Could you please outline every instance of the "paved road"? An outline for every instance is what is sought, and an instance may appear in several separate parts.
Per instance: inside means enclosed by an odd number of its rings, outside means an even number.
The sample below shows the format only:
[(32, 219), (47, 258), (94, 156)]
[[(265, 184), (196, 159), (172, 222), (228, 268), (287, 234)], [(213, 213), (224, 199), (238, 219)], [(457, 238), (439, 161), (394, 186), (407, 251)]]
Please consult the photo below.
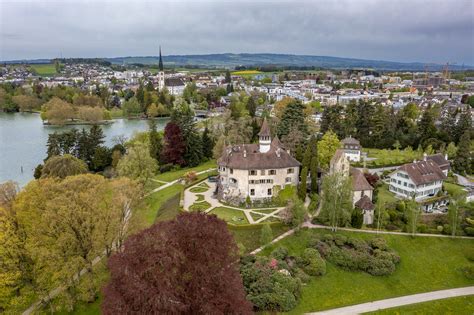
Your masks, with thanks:
[(458, 183), (459, 184), (466, 187), (474, 187), (474, 183), (472, 182), (467, 178), (463, 176), (458, 174), (453, 174), (457, 177)]
[(315, 315), (342, 315), (359, 314), (369, 312), (396, 307), (436, 300), (470, 295), (474, 295), (474, 286), (462, 288), (443, 290), (411, 295), (365, 303), (351, 306), (328, 310), (319, 312), (309, 313)]

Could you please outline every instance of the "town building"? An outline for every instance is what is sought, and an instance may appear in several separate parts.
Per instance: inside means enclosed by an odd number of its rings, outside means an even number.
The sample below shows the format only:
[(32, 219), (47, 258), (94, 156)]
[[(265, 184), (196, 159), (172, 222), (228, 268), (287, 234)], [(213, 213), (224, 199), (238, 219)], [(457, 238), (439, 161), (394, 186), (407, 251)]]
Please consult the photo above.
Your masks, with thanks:
[(283, 189), (288, 185), (298, 186), (300, 163), (294, 158), (290, 154), (283, 146), (277, 137), (272, 139), (270, 129), (265, 118), (259, 133), (259, 144), (252, 144), (232, 145), (225, 148), (222, 156), (218, 161), (219, 180), (218, 184), (217, 193), (219, 199), (235, 203), (244, 202), (248, 196), (253, 201), (260, 201), (272, 198), (279, 190)]
[(434, 209), (444, 206), (448, 203), (448, 198), (440, 194), (443, 182), (446, 178), (449, 170), (449, 162), (442, 155), (438, 154), (437, 155), (425, 156), (422, 161), (416, 161), (401, 166), (395, 171), (389, 175), (390, 181), (389, 190), (397, 196), (401, 198), (412, 199), (420, 203), (422, 209), (427, 212), (430, 212)]
[(360, 143), (357, 139), (350, 137), (349, 137), (342, 140), (343, 150), (347, 158), (351, 161), (356, 162), (360, 162), (361, 158), (361, 147)]
[(358, 169), (350, 167), (350, 162), (348, 157), (343, 149), (338, 149), (330, 162), (330, 173), (339, 173), (345, 176), (351, 176), (353, 199), (353, 206), (358, 208), (362, 211), (364, 220), (363, 219), (364, 224), (373, 224), (375, 206), (372, 202), (374, 188), (369, 183), (362, 172)]

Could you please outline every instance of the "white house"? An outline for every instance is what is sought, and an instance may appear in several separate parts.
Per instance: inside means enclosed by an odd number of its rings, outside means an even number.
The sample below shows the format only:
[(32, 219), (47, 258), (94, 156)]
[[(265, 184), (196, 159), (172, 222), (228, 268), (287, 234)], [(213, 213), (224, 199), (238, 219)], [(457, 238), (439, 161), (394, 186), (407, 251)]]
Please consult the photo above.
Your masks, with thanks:
[(272, 139), (269, 127), (266, 120), (264, 120), (259, 135), (259, 144), (250, 144), (234, 145), (226, 147), (221, 158), (218, 161), (219, 180), (218, 185), (218, 198), (223, 200), (240, 202), (245, 201), (248, 195), (251, 200), (263, 200), (271, 198), (276, 194), (279, 189), (283, 189), (287, 185), (298, 185), (300, 163), (285, 150), (277, 137)]
[(183, 94), (184, 89), (186, 85), (185, 84), (182, 80), (181, 78), (166, 78), (165, 81), (165, 86), (168, 90), (171, 95), (173, 95), (178, 96)]
[(350, 137), (349, 137), (342, 140), (343, 150), (347, 158), (351, 161), (356, 162), (360, 162), (361, 158), (361, 148), (360, 143), (357, 139)]
[[(389, 190), (399, 197), (409, 199), (413, 198), (421, 204), (423, 210), (429, 212), (433, 209), (447, 204), (447, 198), (441, 198), (440, 199), (434, 198), (442, 189), (442, 185), (447, 176), (447, 169), (449, 169), (449, 163), (438, 154), (433, 156), (425, 156), (423, 161), (416, 161), (401, 166), (389, 176), (390, 180)], [(446, 170), (441, 169), (440, 165), (444, 168)], [(442, 164), (439, 165), (436, 161)], [(446, 169), (446, 163), (448, 165)]]

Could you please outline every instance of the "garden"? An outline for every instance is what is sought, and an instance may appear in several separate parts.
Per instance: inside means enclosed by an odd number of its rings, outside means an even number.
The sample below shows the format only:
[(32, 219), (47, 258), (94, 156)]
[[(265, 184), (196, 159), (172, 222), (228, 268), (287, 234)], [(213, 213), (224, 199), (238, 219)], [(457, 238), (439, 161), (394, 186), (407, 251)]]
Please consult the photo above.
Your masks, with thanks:
[[(272, 257), (272, 252), (278, 247), (283, 247), (287, 249), (290, 256), (301, 257), (307, 249), (321, 241), (330, 244), (331, 252), (337, 241), (341, 245), (336, 251), (336, 255), (330, 254), (320, 255), (326, 258), (326, 272), (325, 276), (311, 277), (308, 283), (301, 287), (301, 293), (297, 305), (289, 313), (297, 314), (334, 308), (394, 297), (437, 290), (474, 285), (474, 279), (470, 278), (468, 270), (472, 270), (474, 263), (469, 260), (474, 244), (474, 240), (460, 239), (417, 237), (394, 235), (381, 235), (376, 238), (385, 240), (386, 253), (375, 254), (379, 246), (374, 243), (374, 235), (352, 232), (337, 232), (328, 243), (325, 239), (328, 232), (316, 229), (303, 229), (297, 233), (284, 239), (262, 251), (261, 256)], [(365, 259), (355, 250), (356, 246), (367, 249), (367, 245), (372, 248), (370, 256), (374, 259), (378, 255), (384, 262), (379, 264), (384, 267), (391, 265), (386, 263), (391, 261), (395, 266), (394, 272), (383, 276), (375, 276), (371, 274), (379, 269), (363, 269)], [(347, 266), (338, 260), (342, 248), (347, 248), (353, 254), (355, 265)], [(349, 240), (356, 243), (346, 247)], [(393, 268), (389, 266), (387, 270), (391, 272)]]
[[(396, 149), (392, 150), (382, 149), (364, 148), (363, 152), (367, 153), (367, 157), (370, 159), (366, 163), (367, 167), (371, 167), (375, 168), (379, 167), (394, 166), (403, 164), (413, 162), (413, 160), (420, 160), (424, 154), (422, 152), (409, 148), (402, 150), (398, 150)], [(357, 163), (361, 166), (363, 166), (362, 163)]]

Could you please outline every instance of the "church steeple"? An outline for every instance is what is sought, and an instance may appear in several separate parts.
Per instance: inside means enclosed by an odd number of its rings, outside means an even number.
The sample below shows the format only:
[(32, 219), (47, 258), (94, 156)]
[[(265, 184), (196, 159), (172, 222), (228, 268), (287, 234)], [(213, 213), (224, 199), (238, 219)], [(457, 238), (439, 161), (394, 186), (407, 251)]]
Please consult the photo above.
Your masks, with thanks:
[(159, 70), (162, 71), (163, 71), (163, 64), (162, 57), (161, 48), (161, 44), (159, 47)]

